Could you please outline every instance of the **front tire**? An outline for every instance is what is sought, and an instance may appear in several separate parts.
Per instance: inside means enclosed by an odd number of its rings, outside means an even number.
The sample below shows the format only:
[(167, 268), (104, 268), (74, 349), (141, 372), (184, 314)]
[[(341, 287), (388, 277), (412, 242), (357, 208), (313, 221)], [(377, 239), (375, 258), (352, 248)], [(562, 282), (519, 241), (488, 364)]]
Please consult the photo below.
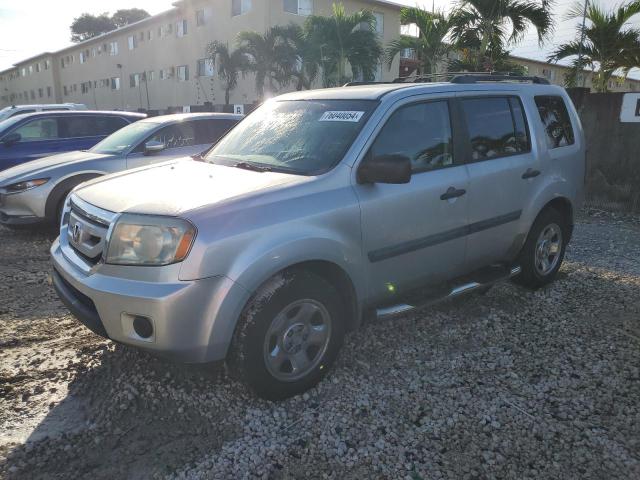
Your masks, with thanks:
[(253, 389), (260, 397), (271, 400), (281, 400), (308, 390), (321, 380), (335, 360), (343, 341), (346, 310), (340, 296), (334, 287), (323, 278), (306, 270), (295, 270), (275, 276), (260, 288), (245, 307), (235, 336), (231, 359), (232, 367)]
[(522, 272), (513, 280), (517, 283), (533, 289), (539, 288), (554, 280), (560, 268), (565, 255), (566, 247), (570, 234), (570, 226), (564, 216), (552, 207), (541, 212), (532, 227), (518, 259)]

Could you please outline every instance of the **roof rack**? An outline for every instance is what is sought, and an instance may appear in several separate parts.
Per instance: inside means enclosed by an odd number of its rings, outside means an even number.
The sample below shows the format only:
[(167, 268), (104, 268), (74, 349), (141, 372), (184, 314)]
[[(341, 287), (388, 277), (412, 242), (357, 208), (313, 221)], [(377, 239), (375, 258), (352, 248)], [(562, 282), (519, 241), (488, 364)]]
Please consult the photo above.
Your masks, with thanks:
[(428, 74), (395, 78), (392, 82), (360, 81), (354, 81), (346, 83), (343, 87), (387, 84), (408, 83), (448, 82), (458, 84), (471, 84), (485, 82), (529, 82), (535, 84), (549, 85), (550, 83), (546, 78), (535, 76), (525, 76), (510, 72), (448, 72), (442, 73)]
[(530, 82), (534, 84), (541, 84), (548, 85), (551, 83), (545, 78), (534, 76), (525, 76), (510, 74), (463, 74), (461, 75), (457, 75), (450, 80), (451, 83), (462, 84), (471, 84), (483, 82), (499, 82), (503, 81), (520, 82)]

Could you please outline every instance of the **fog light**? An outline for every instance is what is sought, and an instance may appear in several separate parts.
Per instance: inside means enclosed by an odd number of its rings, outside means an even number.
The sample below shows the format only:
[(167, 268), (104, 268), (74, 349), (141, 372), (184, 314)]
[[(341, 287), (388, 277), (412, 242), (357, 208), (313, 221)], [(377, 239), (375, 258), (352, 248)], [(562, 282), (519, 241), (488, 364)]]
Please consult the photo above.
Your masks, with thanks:
[(147, 339), (151, 337), (153, 333), (153, 327), (151, 321), (147, 317), (139, 316), (135, 316), (133, 320), (133, 328), (136, 334), (143, 339)]

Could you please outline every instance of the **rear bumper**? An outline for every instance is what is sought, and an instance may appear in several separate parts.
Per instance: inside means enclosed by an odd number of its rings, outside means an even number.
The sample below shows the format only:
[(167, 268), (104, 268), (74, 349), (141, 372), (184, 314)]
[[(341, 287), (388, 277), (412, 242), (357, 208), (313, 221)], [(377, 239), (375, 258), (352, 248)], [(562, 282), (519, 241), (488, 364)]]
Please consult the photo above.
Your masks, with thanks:
[[(76, 268), (65, 257), (57, 239), (50, 250), (54, 269), (53, 278), (54, 288), (62, 301), (76, 318), (94, 332), (117, 342), (148, 350), (184, 363), (201, 363), (225, 359), (239, 312), (249, 295), (242, 287), (226, 277), (212, 277), (193, 281), (151, 282), (115, 277), (94, 272), (87, 275)], [(153, 327), (153, 334), (147, 338), (139, 337), (133, 326), (134, 319), (139, 316), (149, 319)]]

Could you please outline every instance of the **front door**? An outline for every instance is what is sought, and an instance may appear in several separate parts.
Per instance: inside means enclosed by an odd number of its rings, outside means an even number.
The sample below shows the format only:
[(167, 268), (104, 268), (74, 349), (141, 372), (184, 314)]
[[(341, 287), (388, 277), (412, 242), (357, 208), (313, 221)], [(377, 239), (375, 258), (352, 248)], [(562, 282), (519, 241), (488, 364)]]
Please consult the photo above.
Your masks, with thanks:
[[(194, 122), (180, 122), (165, 126), (151, 135), (137, 146), (127, 157), (127, 168), (133, 168), (169, 160), (175, 158), (186, 157), (200, 153), (210, 145), (197, 143), (196, 132)], [(162, 143), (165, 147), (162, 151), (154, 153), (149, 153), (145, 152), (145, 144), (151, 141)]]
[(409, 184), (356, 184), (355, 189), (360, 201), (363, 245), (367, 264), (371, 301), (391, 301), (393, 297), (425, 284), (436, 284), (460, 274), (464, 267), (466, 242), (467, 202), (468, 175), (465, 164), (460, 164), (454, 144), (454, 136), (448, 99), (407, 103), (396, 108), (386, 121), (364, 159), (381, 155), (399, 154), (410, 158), (412, 165), (412, 178)]
[(513, 95), (475, 97), (461, 93), (459, 97), (462, 115), (468, 132), (467, 150), (469, 177), (468, 199), (469, 203), (469, 233), (467, 247), (467, 269), (472, 270), (495, 263), (509, 261), (515, 256), (522, 239), (518, 238), (520, 217), (531, 199), (542, 169), (540, 162), (532, 151), (528, 127), (521, 100)]

